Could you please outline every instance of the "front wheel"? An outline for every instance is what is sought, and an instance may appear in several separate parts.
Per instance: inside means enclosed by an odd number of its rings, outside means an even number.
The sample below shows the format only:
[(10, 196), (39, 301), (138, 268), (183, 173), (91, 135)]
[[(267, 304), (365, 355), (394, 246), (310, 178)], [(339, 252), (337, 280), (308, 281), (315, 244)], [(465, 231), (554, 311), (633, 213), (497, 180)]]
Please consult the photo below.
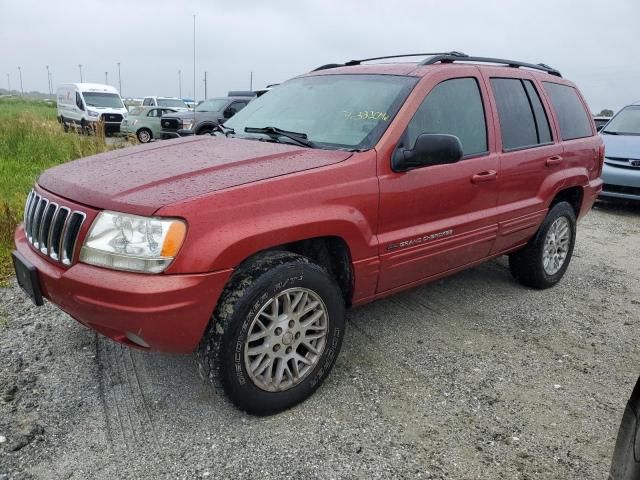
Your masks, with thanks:
[(509, 265), (512, 275), (522, 284), (533, 288), (542, 289), (551, 287), (558, 283), (563, 276), (570, 262), (575, 244), (576, 224), (576, 217), (572, 206), (566, 202), (559, 202), (550, 209), (538, 231), (525, 247), (509, 256)]
[(141, 128), (143, 129), (138, 130), (136, 134), (137, 140), (141, 143), (148, 143), (151, 141), (152, 137), (152, 133), (149, 129), (145, 128)]
[(203, 339), (197, 357), (201, 373), (216, 385), (221, 385), (232, 402), (241, 409), (253, 414), (269, 414), (289, 408), (303, 401), (315, 391), (330, 372), (340, 349), (344, 333), (344, 302), (339, 288), (327, 272), (304, 257), (286, 252), (271, 252), (247, 265), (237, 274), (223, 294), (210, 326)]

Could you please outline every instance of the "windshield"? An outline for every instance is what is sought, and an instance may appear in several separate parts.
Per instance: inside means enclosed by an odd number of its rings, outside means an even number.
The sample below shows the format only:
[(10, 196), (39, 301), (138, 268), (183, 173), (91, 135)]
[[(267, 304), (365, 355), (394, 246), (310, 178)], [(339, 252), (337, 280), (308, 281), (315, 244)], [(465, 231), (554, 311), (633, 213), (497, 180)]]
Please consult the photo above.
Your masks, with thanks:
[(87, 106), (99, 107), (108, 108), (125, 108), (120, 97), (118, 94), (111, 93), (95, 92), (82, 92), (85, 102)]
[(143, 107), (134, 107), (129, 110), (129, 116), (136, 116), (140, 115), (143, 109), (141, 108)]
[(227, 99), (212, 99), (204, 101), (197, 106), (195, 110), (197, 112), (216, 112), (221, 110), (227, 105), (228, 101)]
[(158, 98), (157, 100), (158, 106), (165, 107), (188, 108), (186, 104), (181, 100), (180, 99), (162, 98)]
[(628, 106), (618, 113), (606, 126), (602, 131), (604, 133), (623, 135), (640, 135), (640, 106)]
[(224, 125), (233, 128), (237, 136), (246, 138), (254, 135), (245, 134), (245, 128), (273, 127), (293, 132), (304, 133), (314, 144), (331, 148), (368, 149), (373, 147), (380, 138), (417, 81), (414, 77), (387, 75), (323, 75), (297, 78), (286, 82), (250, 103)]

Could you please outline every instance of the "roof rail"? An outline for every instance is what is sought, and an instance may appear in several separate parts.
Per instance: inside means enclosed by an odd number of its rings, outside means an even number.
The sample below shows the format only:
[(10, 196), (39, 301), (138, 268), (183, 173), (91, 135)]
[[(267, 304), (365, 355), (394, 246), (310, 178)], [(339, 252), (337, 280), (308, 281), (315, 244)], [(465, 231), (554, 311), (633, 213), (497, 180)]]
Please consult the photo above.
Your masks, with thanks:
[(474, 57), (461, 54), (454, 55), (448, 54), (436, 54), (422, 61), (419, 65), (430, 65), (438, 63), (450, 63), (458, 61), (481, 63), (490, 63), (501, 64), (516, 68), (522, 67), (542, 71), (562, 78), (561, 72), (543, 63), (538, 64), (534, 64), (511, 60), (486, 57)]
[(316, 71), (347, 66), (354, 66), (359, 65), (364, 62), (387, 59), (401, 58), (405, 57), (420, 56), (424, 57), (426, 56), (431, 57), (435, 56), (462, 57), (468, 56), (463, 53), (455, 51), (450, 52), (422, 53), (405, 54), (377, 57), (355, 60), (351, 60), (341, 64), (337, 63), (333, 63), (320, 66), (311, 71)]

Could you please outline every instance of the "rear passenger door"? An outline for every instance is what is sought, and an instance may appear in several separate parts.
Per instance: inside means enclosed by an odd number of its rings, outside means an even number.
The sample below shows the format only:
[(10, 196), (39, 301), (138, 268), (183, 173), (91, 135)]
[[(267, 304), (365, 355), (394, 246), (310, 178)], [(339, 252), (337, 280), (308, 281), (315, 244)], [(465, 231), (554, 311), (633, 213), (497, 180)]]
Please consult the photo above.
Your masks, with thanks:
[[(442, 72), (425, 79), (412, 96), (422, 95), (418, 108), (407, 121), (398, 142), (390, 140), (389, 145), (381, 145), (379, 166), (380, 198), (378, 234), (381, 261), (378, 292), (385, 292), (465, 266), (488, 256), (495, 240), (497, 228), (496, 214), (498, 166), (497, 156), (492, 153), (493, 135), (486, 127), (492, 124), (492, 118), (486, 106), (486, 93), (476, 67), (462, 66), (455, 71), (461, 76), (451, 78), (450, 72)], [(403, 172), (393, 172), (390, 157), (397, 148), (412, 148), (418, 136), (425, 133), (451, 134), (458, 137), (462, 143), (464, 158), (457, 163), (434, 165)], [(406, 103), (413, 104), (411, 99)]]
[(544, 96), (540, 94), (540, 86), (535, 82), (534, 77), (519, 71), (515, 74), (501, 70), (500, 76), (487, 75), (485, 78), (492, 93), (492, 105), (497, 119), (500, 167), (498, 209), (498, 237), (491, 253), (497, 253), (524, 243), (535, 233), (546, 214), (548, 200), (564, 179), (563, 168), (562, 148), (555, 137)]

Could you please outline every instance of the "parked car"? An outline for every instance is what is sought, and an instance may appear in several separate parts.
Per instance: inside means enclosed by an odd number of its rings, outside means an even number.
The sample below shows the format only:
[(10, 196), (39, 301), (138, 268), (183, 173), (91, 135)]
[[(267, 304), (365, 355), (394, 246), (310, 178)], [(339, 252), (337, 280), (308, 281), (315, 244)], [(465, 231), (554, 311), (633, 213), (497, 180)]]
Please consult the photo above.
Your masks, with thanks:
[(135, 135), (140, 143), (147, 143), (154, 139), (159, 139), (161, 127), (160, 124), (162, 115), (177, 113), (175, 109), (155, 107), (135, 107), (130, 110), (127, 118), (124, 119), (121, 124), (121, 132), (126, 135)]
[(143, 98), (142, 106), (146, 106), (165, 107), (174, 109), (177, 111), (186, 111), (190, 110), (189, 106), (181, 99), (173, 97), (163, 97), (149, 96)]
[(512, 274), (521, 284), (542, 290), (560, 282), (571, 260), (576, 234), (576, 222), (589, 211), (602, 185), (600, 177), (604, 150), (584, 100), (575, 85), (548, 66), (450, 53), (429, 55), (417, 63), (366, 64), (364, 60), (317, 70), (290, 80), (251, 103), (211, 135), (105, 153), (48, 169), (41, 175), (27, 199), (24, 224), (16, 229), (14, 260), (18, 282), (37, 305), (45, 297), (85, 325), (125, 345), (146, 350), (196, 353), (203, 376), (222, 388), (239, 408), (257, 414), (271, 413), (299, 403), (317, 389), (330, 372), (340, 350), (345, 330), (344, 310), (443, 277), (506, 254)]
[(606, 153), (602, 178), (605, 186), (600, 194), (602, 198), (617, 198), (629, 200), (640, 200), (640, 101), (624, 108), (615, 115), (600, 133), (606, 147)]
[(110, 133), (119, 132), (122, 119), (126, 116), (127, 110), (118, 92), (113, 86), (89, 83), (69, 83), (58, 86), (56, 97), (57, 103), (57, 117), (66, 132), (71, 125), (84, 130), (93, 128), (101, 121), (104, 125), (105, 132)]
[(165, 139), (170, 138), (176, 138), (184, 136), (209, 134), (215, 130), (216, 126), (222, 123), (234, 115), (248, 104), (252, 97), (246, 97), (236, 96), (234, 97), (228, 97), (214, 98), (206, 100), (197, 105), (193, 111), (185, 112), (181, 112), (164, 117), (161, 122), (161, 138)]
[(594, 122), (596, 126), (597, 131), (599, 131), (610, 121), (612, 117), (600, 116), (595, 116), (594, 118)]
[(639, 378), (626, 405), (621, 421), (613, 454), (610, 471), (609, 480), (638, 480), (640, 477), (640, 378)]

